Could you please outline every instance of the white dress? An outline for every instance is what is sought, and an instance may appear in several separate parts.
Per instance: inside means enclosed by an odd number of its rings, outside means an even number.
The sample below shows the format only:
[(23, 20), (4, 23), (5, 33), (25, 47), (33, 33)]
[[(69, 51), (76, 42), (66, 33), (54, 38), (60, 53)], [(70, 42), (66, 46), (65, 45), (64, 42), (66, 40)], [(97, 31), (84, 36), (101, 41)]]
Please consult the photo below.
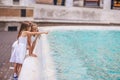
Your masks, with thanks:
[(22, 64), (24, 61), (27, 50), (27, 37), (20, 37), (19, 36), (18, 41), (15, 41), (12, 46), (12, 52), (10, 60), (10, 62), (17, 63), (18, 63)]
[(31, 39), (32, 44), (35, 39), (35, 36), (32, 36)]
[[(35, 37), (33, 35), (31, 38), (31, 42), (32, 44), (35, 39)], [(28, 56), (29, 52), (29, 50), (27, 50), (26, 56)]]

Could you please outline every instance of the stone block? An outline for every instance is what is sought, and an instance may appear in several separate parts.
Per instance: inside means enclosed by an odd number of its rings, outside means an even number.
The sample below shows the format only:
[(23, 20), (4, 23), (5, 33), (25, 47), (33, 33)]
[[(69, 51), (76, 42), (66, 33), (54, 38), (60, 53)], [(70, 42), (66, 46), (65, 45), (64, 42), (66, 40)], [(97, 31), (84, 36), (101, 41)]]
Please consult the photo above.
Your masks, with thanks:
[(36, 3), (48, 4), (53, 4), (53, 0), (36, 0)]

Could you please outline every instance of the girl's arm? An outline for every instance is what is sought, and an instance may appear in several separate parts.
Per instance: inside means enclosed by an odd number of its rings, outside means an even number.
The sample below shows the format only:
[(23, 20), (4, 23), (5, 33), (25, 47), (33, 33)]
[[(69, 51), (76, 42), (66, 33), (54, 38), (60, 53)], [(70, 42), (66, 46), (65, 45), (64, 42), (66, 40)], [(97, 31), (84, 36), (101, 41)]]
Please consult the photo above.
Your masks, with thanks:
[(28, 43), (29, 49), (28, 47), (29, 52), (29, 56), (38, 57), (34, 54), (33, 53), (33, 46), (31, 42), (31, 37), (32, 36), (28, 35), (28, 41), (27, 39)]
[(28, 45), (29, 55), (32, 53), (32, 49), (31, 40), (31, 36), (29, 34), (27, 37), (27, 42), (28, 44), (27, 47)]
[(36, 42), (38, 38), (40, 35), (37, 35), (35, 38), (35, 39), (32, 44), (32, 53), (34, 49), (35, 48)]
[[(32, 32), (26, 31), (26, 33), (28, 37), (28, 41), (29, 51), (29, 55), (32, 56), (36, 57), (37, 56), (33, 54), (34, 46), (35, 48), (36, 41), (40, 34), (48, 34), (48, 32)], [(34, 42), (33, 43), (32, 45), (31, 42), (31, 37), (32, 35), (36, 35), (36, 38)]]
[(27, 31), (25, 32), (29, 35), (37, 35), (44, 34), (48, 34), (48, 32), (31, 32)]

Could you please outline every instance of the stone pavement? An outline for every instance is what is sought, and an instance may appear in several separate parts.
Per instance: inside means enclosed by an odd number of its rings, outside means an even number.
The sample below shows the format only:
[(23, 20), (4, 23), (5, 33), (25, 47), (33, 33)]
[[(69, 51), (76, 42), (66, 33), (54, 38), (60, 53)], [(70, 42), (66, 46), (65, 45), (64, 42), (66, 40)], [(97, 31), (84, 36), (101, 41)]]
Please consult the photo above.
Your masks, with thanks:
[(12, 80), (13, 74), (13, 69), (9, 68), (14, 66), (12, 65), (14, 64), (9, 63), (10, 56), (11, 54), (11, 46), (14, 41), (15, 41), (17, 34), (17, 32), (0, 32), (0, 80)]

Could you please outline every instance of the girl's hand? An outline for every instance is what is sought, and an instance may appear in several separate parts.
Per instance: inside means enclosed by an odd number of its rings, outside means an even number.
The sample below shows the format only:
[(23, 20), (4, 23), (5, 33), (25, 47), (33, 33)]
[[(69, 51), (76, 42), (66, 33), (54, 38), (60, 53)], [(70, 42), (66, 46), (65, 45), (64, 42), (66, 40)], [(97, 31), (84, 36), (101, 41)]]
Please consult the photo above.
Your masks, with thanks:
[(45, 32), (45, 34), (48, 34), (48, 32)]
[(29, 54), (29, 56), (33, 57), (37, 57), (37, 55), (33, 54)]

